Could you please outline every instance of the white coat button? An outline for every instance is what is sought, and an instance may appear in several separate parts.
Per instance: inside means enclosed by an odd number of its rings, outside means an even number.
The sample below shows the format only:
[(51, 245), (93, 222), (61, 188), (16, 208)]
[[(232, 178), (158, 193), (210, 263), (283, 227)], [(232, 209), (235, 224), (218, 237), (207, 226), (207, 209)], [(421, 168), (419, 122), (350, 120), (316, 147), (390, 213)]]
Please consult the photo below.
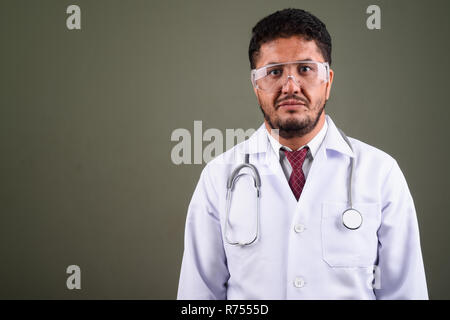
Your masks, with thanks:
[(304, 225), (302, 224), (296, 224), (294, 227), (295, 232), (298, 233), (302, 233), (305, 229)]
[(297, 288), (302, 288), (305, 284), (305, 282), (303, 278), (299, 277), (297, 277), (296, 279), (295, 277), (294, 286)]

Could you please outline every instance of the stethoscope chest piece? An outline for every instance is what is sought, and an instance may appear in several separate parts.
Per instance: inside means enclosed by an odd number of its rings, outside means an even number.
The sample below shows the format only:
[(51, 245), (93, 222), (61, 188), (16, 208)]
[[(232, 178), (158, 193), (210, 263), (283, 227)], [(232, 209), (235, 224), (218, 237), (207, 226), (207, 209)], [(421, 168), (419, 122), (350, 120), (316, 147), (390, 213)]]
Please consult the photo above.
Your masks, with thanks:
[(347, 228), (351, 230), (355, 230), (359, 228), (362, 224), (363, 221), (361, 213), (355, 209), (352, 208), (345, 210), (342, 216), (343, 225)]

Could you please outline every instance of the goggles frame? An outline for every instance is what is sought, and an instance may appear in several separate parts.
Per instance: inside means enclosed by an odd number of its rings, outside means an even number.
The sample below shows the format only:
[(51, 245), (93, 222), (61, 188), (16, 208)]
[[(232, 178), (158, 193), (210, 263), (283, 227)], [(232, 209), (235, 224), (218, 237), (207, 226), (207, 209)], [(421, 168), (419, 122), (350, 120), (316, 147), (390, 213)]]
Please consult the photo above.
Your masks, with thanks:
[[(269, 90), (265, 90), (259, 87), (256, 81), (263, 78), (267, 76), (268, 74), (267, 70), (272, 67), (281, 66), (290, 64), (313, 63), (317, 65), (318, 69), (318, 77), (326, 83), (329, 82), (330, 77), (329, 76), (329, 66), (328, 62), (322, 62), (311, 60), (299, 60), (295, 61), (280, 63), (269, 64), (259, 68), (251, 70), (251, 81), (254, 88), (264, 91), (271, 91)], [(288, 74), (287, 79), (293, 78), (297, 84), (298, 82), (294, 76)]]

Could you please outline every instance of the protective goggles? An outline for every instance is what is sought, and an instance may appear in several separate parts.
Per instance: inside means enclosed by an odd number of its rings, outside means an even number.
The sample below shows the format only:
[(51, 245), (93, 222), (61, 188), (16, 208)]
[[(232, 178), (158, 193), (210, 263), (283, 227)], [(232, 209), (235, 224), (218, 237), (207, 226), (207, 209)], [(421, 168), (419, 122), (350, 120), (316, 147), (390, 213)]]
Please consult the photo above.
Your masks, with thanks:
[(329, 64), (326, 62), (319, 62), (311, 60), (302, 60), (300, 61), (296, 61), (283, 63), (271, 64), (264, 66), (260, 68), (251, 70), (251, 80), (254, 87), (263, 91), (272, 92), (280, 90), (290, 78), (299, 86), (307, 88), (314, 87), (329, 81)]

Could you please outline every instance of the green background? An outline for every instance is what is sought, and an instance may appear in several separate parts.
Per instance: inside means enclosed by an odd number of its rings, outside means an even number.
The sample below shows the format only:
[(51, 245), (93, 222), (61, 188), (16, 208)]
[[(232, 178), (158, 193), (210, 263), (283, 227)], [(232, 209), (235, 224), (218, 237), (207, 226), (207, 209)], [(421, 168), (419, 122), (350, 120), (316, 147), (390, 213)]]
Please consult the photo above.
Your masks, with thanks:
[[(273, 1), (98, 1), (3, 1), (0, 5), (1, 58), (0, 133), (0, 299), (175, 299), (182, 256), (185, 218), (191, 196), (204, 165), (173, 165), (170, 152), (177, 143), (170, 140), (171, 134), (177, 127), (193, 131), (194, 120), (203, 120), (203, 129), (257, 128), (263, 120), (251, 87), (247, 53), (251, 29), (259, 19), (277, 10), (289, 7), (303, 8), (318, 16), (327, 26), (333, 41), (332, 65), (335, 75), (331, 96), (326, 109), (337, 125), (348, 134), (387, 152), (398, 161), (406, 177), (416, 205), (430, 297), (434, 299), (450, 299), (450, 281), (447, 273), (450, 268), (450, 218), (448, 129), (449, 111), (448, 100), (450, 1)], [(81, 30), (66, 29), (66, 7), (74, 3), (81, 7)], [(371, 3), (381, 6), (381, 30), (368, 30), (366, 9)], [(71, 263), (81, 267), (81, 290), (68, 290), (66, 269)]]

